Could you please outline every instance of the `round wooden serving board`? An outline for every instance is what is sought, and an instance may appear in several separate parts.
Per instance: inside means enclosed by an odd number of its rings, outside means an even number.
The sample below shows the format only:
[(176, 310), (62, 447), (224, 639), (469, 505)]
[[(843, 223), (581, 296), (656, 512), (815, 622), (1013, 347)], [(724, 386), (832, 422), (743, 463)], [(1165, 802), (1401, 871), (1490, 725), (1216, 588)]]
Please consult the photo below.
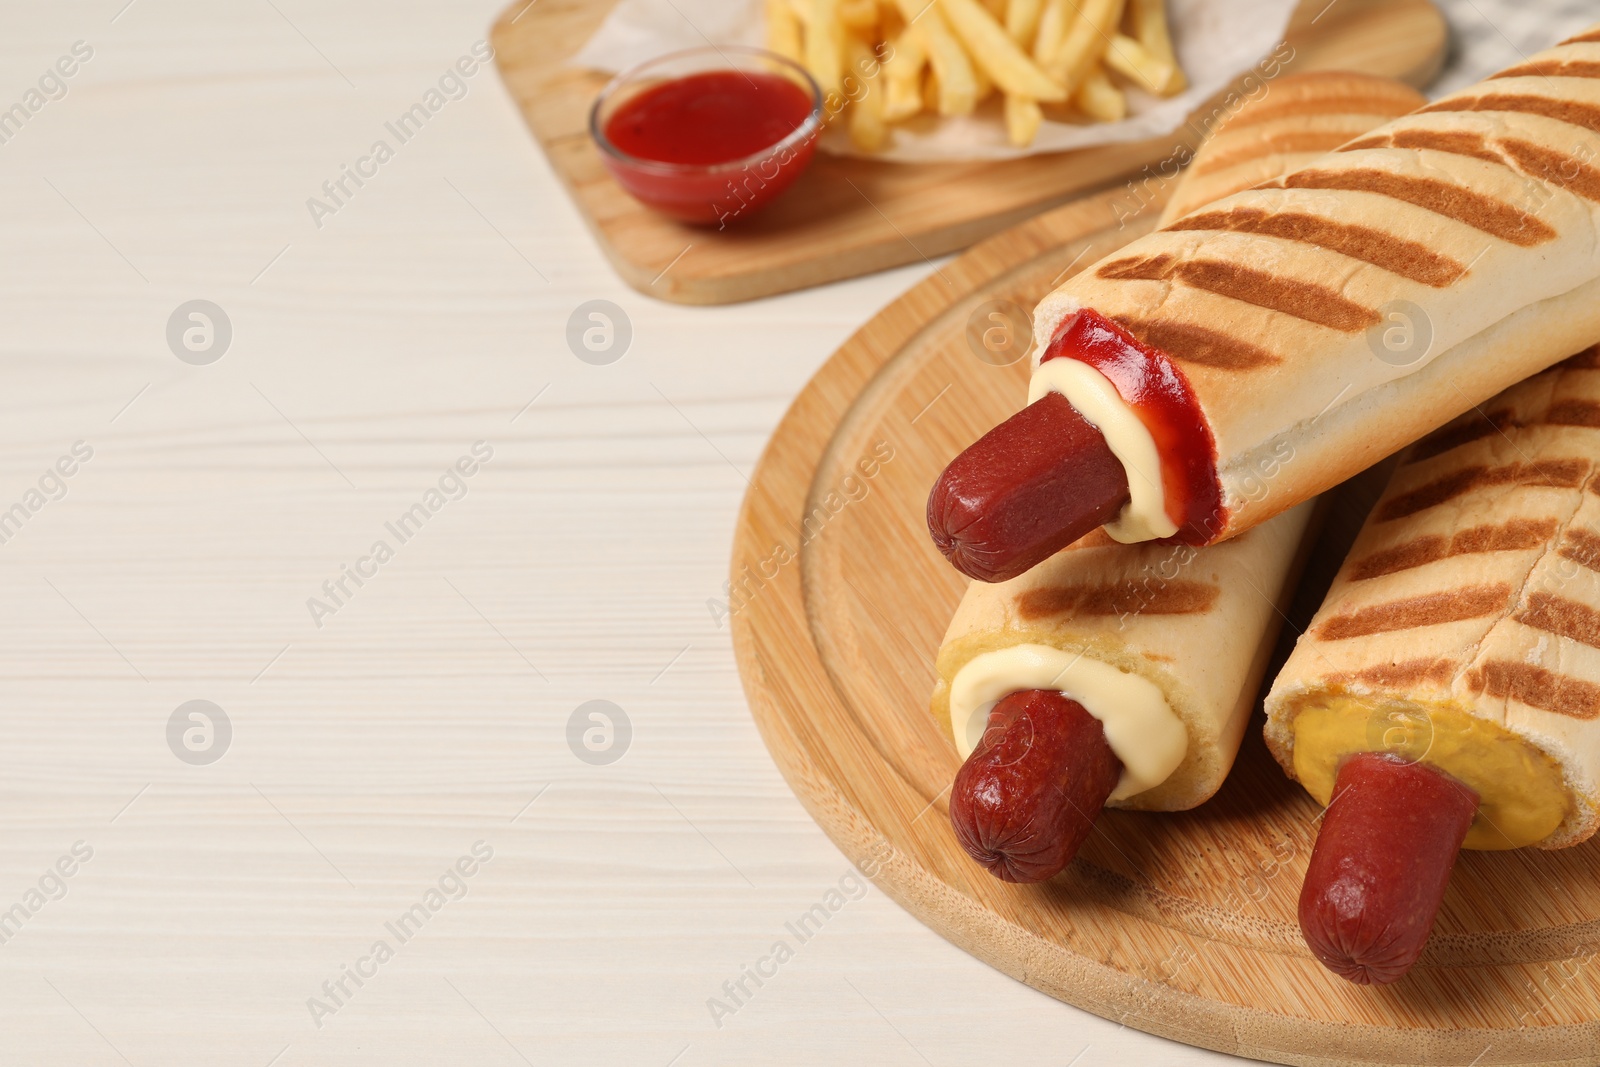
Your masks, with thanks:
[[(1425, 957), (1409, 977), (1388, 988), (1358, 988), (1328, 974), (1311, 958), (1298, 933), (1294, 908), (1320, 808), (1277, 769), (1253, 724), (1230, 779), (1217, 797), (1190, 813), (1106, 813), (1078, 861), (1048, 885), (1021, 887), (998, 882), (967, 859), (952, 836), (944, 800), (958, 760), (928, 714), (934, 655), (964, 584), (928, 542), (923, 515), (927, 489), (949, 458), (1022, 403), (1027, 361), (997, 367), (978, 358), (966, 337), (969, 316), (984, 300), (1009, 299), (1027, 309), (1058, 280), (1151, 227), (1157, 206), (1118, 230), (1111, 192), (1054, 210), (972, 248), (878, 313), (828, 361), (787, 413), (759, 465), (741, 515), (733, 557), (733, 639), (752, 711), (780, 769), (821, 827), (881, 888), (936, 931), (989, 964), (1057, 998), (1152, 1033), (1221, 1051), (1292, 1064), (1595, 1064), (1600, 1055), (1600, 896), (1600, 844), (1552, 852), (1466, 853), (1458, 865)], [(1311, 570), (1337, 566), (1337, 550), (1324, 549)]]

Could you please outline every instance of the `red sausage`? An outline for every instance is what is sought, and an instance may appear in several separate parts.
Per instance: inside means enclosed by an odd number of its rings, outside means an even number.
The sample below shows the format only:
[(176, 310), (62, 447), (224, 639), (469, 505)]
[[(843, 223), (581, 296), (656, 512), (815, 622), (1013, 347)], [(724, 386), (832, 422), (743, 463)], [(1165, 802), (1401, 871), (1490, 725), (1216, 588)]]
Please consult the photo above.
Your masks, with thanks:
[(1094, 822), (1121, 775), (1123, 766), (1106, 741), (1102, 724), (1075, 702), (1055, 691), (1024, 690), (1000, 700), (991, 711), (984, 737), (959, 771), (952, 788), (949, 812), (957, 837), (968, 854), (1002, 880), (1023, 883), (1044, 881), (1064, 869), (1092, 830)]
[(1381, 753), (1362, 753), (1349, 757), (1339, 769), (1332, 804), (1327, 808), (1304, 881), (1298, 911), (1301, 930), (1314, 955), (1335, 974), (1359, 984), (1386, 984), (1401, 978), (1420, 956), (1442, 899), (1455, 859), (1478, 807), (1477, 793), (1436, 769)]
[(926, 512), (934, 543), (959, 571), (980, 581), (999, 582), (1015, 577), (1116, 516), (1130, 499), (1125, 470), (1105, 442), (1104, 436), (1059, 393), (1050, 392), (991, 430), (950, 463), (931, 490)]

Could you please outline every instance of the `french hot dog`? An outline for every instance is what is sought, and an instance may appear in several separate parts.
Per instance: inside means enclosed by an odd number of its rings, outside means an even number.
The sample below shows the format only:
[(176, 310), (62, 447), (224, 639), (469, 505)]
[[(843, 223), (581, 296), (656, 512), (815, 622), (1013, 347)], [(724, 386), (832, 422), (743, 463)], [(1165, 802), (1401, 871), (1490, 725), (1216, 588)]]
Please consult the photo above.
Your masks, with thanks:
[[(1203, 549), (1148, 543), (1123, 545), (1095, 531), (1063, 549), (1059, 520), (1062, 507), (1094, 513), (1095, 525), (1113, 518), (1129, 501), (1128, 476), (1101, 436), (1059, 393), (1047, 393), (972, 447), (952, 465), (929, 499), (929, 527), (949, 534), (948, 550), (974, 580), (955, 614), (938, 657), (933, 712), (965, 761), (952, 786), (950, 814), (959, 841), (976, 861), (1006, 881), (1044, 881), (1064, 868), (1087, 837), (1102, 806), (1167, 811), (1193, 807), (1215, 792), (1233, 763), (1279, 623), (1277, 603), (1291, 584), (1311, 505), (1279, 515), (1245, 538)], [(1289, 101), (1329, 126), (1357, 136), (1421, 99), (1399, 83), (1357, 75), (1315, 75), (1282, 78), (1268, 100)], [(1200, 174), (1218, 196), (1280, 172), (1294, 161), (1272, 137), (1223, 139), (1221, 135), (1203, 146), (1172, 199), (1181, 202)], [(984, 547), (998, 542), (1023, 547), (1005, 560), (986, 559)], [(1266, 100), (1251, 104), (1223, 130), (1250, 124)], [(1221, 151), (1227, 168), (1207, 164)]]
[[(1047, 419), (1033, 414), (1034, 408), (1058, 406), (1065, 394), (1049, 390), (965, 451), (953, 462), (930, 493), (928, 523), (937, 546), (960, 572), (982, 581), (1003, 581), (1022, 573), (1060, 547), (1116, 517), (1130, 502), (1126, 469), (1094, 425), (1081, 417), (1062, 431), (1071, 416), (1055, 414)], [(1328, 151), (1426, 103), (1423, 95), (1399, 81), (1349, 72), (1314, 72), (1282, 77), (1263, 96), (1247, 102), (1220, 124), (1201, 148), (1163, 208), (1158, 225), (1165, 226), (1211, 202), (1294, 170)], [(1028, 463), (1026, 476), (1017, 471), (1019, 462)]]
[[(1561, 848), (1588, 839), (1600, 825), (1600, 750), (1593, 721), (1600, 713), (1600, 350), (1591, 349), (1521, 383), (1419, 442), (1404, 454), (1321, 606), (1266, 696), (1266, 741), (1285, 771), (1328, 807), (1301, 897), (1301, 927), (1315, 954), (1335, 972), (1360, 983), (1395, 981), (1420, 955), (1458, 849)], [(1390, 941), (1350, 933), (1394, 930)]]
[[(959, 839), (977, 861), (1010, 881), (1035, 881), (1050, 877), (1068, 864), (1102, 806), (1153, 811), (1183, 810), (1203, 802), (1219, 788), (1233, 763), (1271, 652), (1313, 506), (1308, 502), (1231, 541), (1203, 548), (1157, 544), (1123, 545), (1095, 532), (1016, 578), (999, 584), (971, 582), (957, 609), (938, 654), (932, 713), (964, 762), (952, 788), (949, 811)], [(1076, 719), (1018, 715), (1011, 700), (1033, 709), (1039, 696), (1072, 703), (1097, 723), (1098, 731)], [(1027, 764), (1000, 778), (992, 765), (1028, 751)], [(1117, 766), (1111, 785), (1080, 768)], [(1087, 816), (1083, 825), (1066, 816)]]
[[(1225, 540), (1353, 475), (1483, 400), (1600, 336), (1600, 168), (1600, 80), (1588, 74), (1600, 60), (1600, 28), (1386, 124), (1314, 162), (1174, 220), (1076, 275), (1040, 302), (1034, 315), (1035, 369), (1029, 399), (1059, 391), (1100, 431), (1125, 468), (1130, 500), (1106, 530), (1120, 541), (1172, 538), (1196, 545)], [(966, 544), (966, 556), (989, 560), (989, 574), (1008, 575), (1017, 544)], [(1092, 528), (1102, 500), (1059, 517), (1062, 539)], [(1250, 491), (1269, 462), (1280, 467), (1266, 495)], [(968, 482), (973, 509), (983, 510), (983, 493)]]

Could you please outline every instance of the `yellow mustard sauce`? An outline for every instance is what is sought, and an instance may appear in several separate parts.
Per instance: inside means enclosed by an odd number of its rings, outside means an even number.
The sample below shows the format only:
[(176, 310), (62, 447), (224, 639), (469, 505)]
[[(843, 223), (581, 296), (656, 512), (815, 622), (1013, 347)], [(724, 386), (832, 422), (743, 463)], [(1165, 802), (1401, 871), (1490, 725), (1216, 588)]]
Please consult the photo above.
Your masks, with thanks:
[(1537, 747), (1503, 727), (1448, 703), (1422, 703), (1330, 693), (1312, 697), (1293, 720), (1295, 774), (1302, 785), (1325, 807), (1331, 799), (1340, 762), (1350, 754), (1381, 750), (1440, 769), (1478, 792), (1480, 807), (1463, 845), (1468, 849), (1501, 850), (1539, 843), (1556, 830), (1568, 815), (1571, 800), (1558, 764)]

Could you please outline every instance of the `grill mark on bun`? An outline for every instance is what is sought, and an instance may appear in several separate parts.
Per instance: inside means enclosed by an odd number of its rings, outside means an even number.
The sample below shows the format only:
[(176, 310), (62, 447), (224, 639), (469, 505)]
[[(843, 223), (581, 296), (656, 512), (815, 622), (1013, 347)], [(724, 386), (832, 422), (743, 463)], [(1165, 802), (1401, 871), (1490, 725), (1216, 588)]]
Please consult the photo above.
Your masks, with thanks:
[(1447, 287), (1467, 272), (1462, 264), (1419, 243), (1397, 238), (1375, 228), (1337, 221), (1299, 212), (1270, 212), (1257, 208), (1235, 208), (1230, 210), (1206, 212), (1173, 222), (1166, 229), (1176, 231), (1232, 231), (1259, 234), (1308, 244), (1368, 263), (1405, 278), (1437, 288)]
[(1418, 96), (1408, 97), (1396, 94), (1391, 96), (1375, 95), (1357, 97), (1338, 95), (1332, 97), (1287, 99), (1271, 106), (1260, 104), (1243, 108), (1232, 117), (1217, 127), (1217, 131), (1232, 130), (1281, 118), (1300, 118), (1313, 115), (1336, 115), (1350, 117), (1369, 115), (1388, 120), (1416, 111)]
[(1591, 29), (1581, 34), (1567, 39), (1561, 42), (1561, 45), (1567, 45), (1581, 43), (1600, 42), (1600, 29)]
[(1488, 93), (1477, 96), (1443, 100), (1419, 109), (1419, 113), (1464, 112), (1503, 112), (1527, 114), (1548, 118), (1600, 133), (1600, 106), (1569, 100), (1563, 100), (1529, 94), (1499, 93)]
[(1420, 129), (1402, 129), (1389, 134), (1374, 135), (1342, 146), (1338, 151), (1343, 152), (1382, 147), (1394, 147), (1417, 150), (1431, 150), (1474, 158), (1505, 166), (1505, 159), (1477, 134), (1465, 131), (1447, 131)]
[[(1556, 425), (1600, 428), (1600, 401), (1571, 399), (1556, 401), (1544, 412), (1528, 420), (1519, 419), (1513, 409), (1505, 408), (1486, 413), (1475, 412), (1445, 426), (1415, 443), (1403, 458), (1403, 465), (1412, 464), (1495, 434), (1530, 425)], [(1551, 370), (1578, 371), (1600, 369), (1600, 344), (1578, 353), (1555, 365)]]
[(1564, 533), (1562, 541), (1557, 550), (1559, 556), (1573, 561), (1590, 570), (1600, 572), (1600, 534), (1576, 527), (1569, 527)]
[(1410, 492), (1398, 495), (1380, 504), (1376, 513), (1377, 522), (1388, 521), (1413, 514), (1447, 501), (1472, 490), (1487, 471), (1486, 467), (1476, 466), (1456, 471)]
[(1398, 495), (1380, 504), (1376, 513), (1376, 520), (1382, 522), (1408, 516), (1445, 502), (1470, 491), (1478, 485), (1488, 469), (1482, 465), (1456, 471), (1410, 492)]
[(1480, 135), (1466, 131), (1448, 131), (1417, 129), (1396, 131), (1392, 139), (1396, 147), (1418, 150), (1429, 150), (1470, 157), (1504, 166), (1504, 157), (1484, 140)]
[(1155, 582), (1128, 582), (1110, 585), (1079, 585), (1037, 588), (1022, 594), (1017, 601), (1018, 615), (1029, 621), (1072, 613), (1081, 616), (1166, 615), (1203, 614), (1209, 612), (1221, 592), (1217, 586), (1206, 583), (1180, 579)]
[(1451, 539), (1449, 556), (1525, 550), (1544, 545), (1555, 532), (1558, 523), (1553, 518), (1539, 519), (1515, 518), (1499, 525), (1485, 524), (1457, 532)]
[(1320, 115), (1351, 116), (1357, 114), (1369, 114), (1396, 117), (1407, 112), (1397, 112), (1390, 103), (1376, 98), (1369, 99), (1333, 98), (1321, 97), (1285, 101), (1271, 105), (1259, 102), (1245, 107), (1214, 127), (1212, 136), (1285, 118), (1299, 118)]
[(1525, 63), (1491, 75), (1488, 80), (1492, 80), (1516, 77), (1557, 77), (1600, 78), (1600, 62), (1585, 60), (1542, 59)]
[(1583, 720), (1591, 720), (1600, 715), (1600, 686), (1553, 672), (1527, 663), (1511, 661), (1490, 661), (1470, 672), (1468, 680), (1472, 690), (1494, 697), (1514, 699), (1526, 705)]
[(1375, 552), (1354, 564), (1350, 576), (1351, 581), (1363, 581), (1414, 568), (1446, 558), (1449, 553), (1449, 540), (1439, 535), (1427, 535), (1390, 548)]
[(1522, 247), (1531, 247), (1554, 239), (1558, 234), (1552, 227), (1515, 206), (1444, 180), (1410, 176), (1363, 168), (1347, 170), (1326, 170), (1308, 169), (1292, 173), (1282, 180), (1285, 188), (1298, 188), (1366, 192), (1411, 204)]
[(1600, 369), (1600, 345), (1596, 345), (1582, 351), (1570, 357), (1558, 365), (1563, 368), (1572, 370), (1591, 369)]
[(1241, 371), (1279, 364), (1282, 360), (1276, 354), (1205, 327), (1157, 319), (1138, 319), (1117, 314), (1111, 318), (1142, 343), (1159, 349), (1177, 360), (1224, 370)]
[(1503, 150), (1516, 161), (1520, 168), (1534, 178), (1548, 182), (1591, 201), (1600, 202), (1600, 171), (1560, 152), (1521, 139), (1502, 139), (1498, 143)]
[(1404, 688), (1423, 682), (1430, 682), (1440, 685), (1448, 685), (1454, 677), (1459, 665), (1454, 660), (1421, 658), (1389, 664), (1381, 664), (1350, 672), (1336, 672), (1328, 677), (1329, 683), (1347, 685), (1353, 682), (1383, 687)]
[(1208, 157), (1197, 160), (1193, 169), (1196, 175), (1212, 174), (1243, 163), (1252, 162), (1272, 154), (1323, 153), (1335, 149), (1350, 137), (1347, 131), (1314, 131), (1294, 130), (1270, 134), (1253, 139), (1249, 144), (1230, 150), (1215, 152)]
[(1111, 261), (1102, 265), (1096, 272), (1099, 277), (1120, 280), (1169, 280), (1176, 259), (1170, 254), (1163, 253), (1151, 256), (1137, 256)]
[(1518, 610), (1513, 616), (1514, 620), (1537, 630), (1572, 640), (1591, 647), (1600, 648), (1600, 612), (1580, 602), (1540, 591), (1531, 595), (1526, 606)]
[(1343, 332), (1359, 332), (1382, 320), (1377, 312), (1344, 297), (1331, 288), (1246, 267), (1232, 261), (1187, 261), (1176, 268), (1179, 278), (1192, 286), (1226, 297), (1258, 306)]
[(1377, 551), (1352, 565), (1350, 581), (1368, 580), (1411, 569), (1454, 556), (1532, 549), (1544, 545), (1554, 533), (1557, 523), (1552, 519), (1519, 519), (1497, 525), (1485, 524), (1462, 530), (1449, 539), (1441, 535), (1426, 535), (1387, 549)]
[(1600, 402), (1576, 399), (1560, 400), (1553, 404), (1540, 421), (1545, 424), (1584, 427), (1600, 427)]
[(1393, 142), (1387, 134), (1380, 134), (1356, 139), (1340, 147), (1335, 151), (1342, 152), (1356, 151), (1390, 146)]
[(1404, 460), (1404, 464), (1415, 463), (1499, 432), (1521, 425), (1515, 418), (1515, 413), (1509, 409), (1498, 409), (1485, 415), (1474, 412), (1470, 421), (1448, 424), (1414, 444)]
[(1206, 260), (1180, 261), (1168, 253), (1152, 256), (1132, 257), (1107, 263), (1097, 271), (1100, 277), (1129, 280), (1178, 280), (1192, 287), (1344, 332), (1359, 332), (1380, 321), (1378, 313), (1344, 297), (1333, 289), (1299, 280), (1276, 275), (1228, 261)]
[(1537, 487), (1576, 488), (1582, 485), (1589, 470), (1589, 462), (1579, 459), (1559, 459), (1513, 464), (1492, 468), (1480, 465), (1455, 471), (1409, 492), (1398, 495), (1380, 504), (1376, 513), (1376, 521), (1389, 521), (1411, 515), (1443, 503), (1479, 488), (1506, 485)]
[(1544, 180), (1591, 200), (1600, 201), (1600, 172), (1571, 157), (1525, 140), (1511, 138), (1499, 140), (1492, 146), (1480, 135), (1466, 131), (1402, 130), (1370, 137), (1342, 146), (1340, 152), (1388, 146), (1408, 149), (1431, 150), (1473, 158), (1508, 167), (1514, 162), (1517, 169), (1537, 179)]
[(1495, 583), (1426, 594), (1382, 603), (1328, 618), (1313, 629), (1313, 636), (1324, 641), (1334, 641), (1487, 617), (1505, 609), (1512, 596), (1512, 588), (1504, 583)]

